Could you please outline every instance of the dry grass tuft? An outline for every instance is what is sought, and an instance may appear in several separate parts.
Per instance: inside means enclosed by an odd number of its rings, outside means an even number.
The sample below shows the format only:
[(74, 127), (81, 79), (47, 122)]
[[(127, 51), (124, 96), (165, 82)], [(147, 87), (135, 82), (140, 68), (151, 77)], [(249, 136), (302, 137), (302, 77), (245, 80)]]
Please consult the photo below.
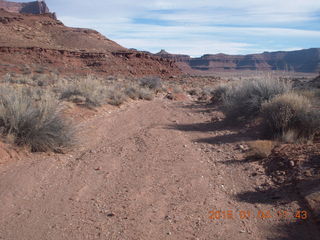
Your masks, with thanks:
[(130, 98), (134, 100), (141, 99), (148, 100), (152, 100), (154, 97), (152, 90), (148, 89), (150, 88), (145, 88), (140, 86), (136, 84), (131, 84), (125, 88), (125, 94)]
[(283, 138), (281, 139), (292, 142), (298, 139), (313, 139), (314, 135), (320, 130), (320, 116), (319, 112), (313, 109), (310, 101), (307, 97), (300, 95), (296, 93), (288, 93), (283, 95), (276, 97), (270, 101), (265, 103), (262, 107), (262, 111), (267, 129), (267, 131), (274, 137)]
[(247, 154), (248, 157), (263, 158), (264, 158), (268, 157), (271, 153), (276, 144), (275, 143), (274, 141), (264, 140), (258, 140), (256, 141), (252, 141), (247, 143), (249, 147), (249, 150)]
[(36, 92), (32, 90), (24, 88), (16, 88), (6, 85), (2, 85), (0, 88), (0, 129), (1, 135), (5, 136), (18, 145), (29, 145), (32, 151), (47, 151), (51, 150), (56, 151), (61, 151), (62, 148), (69, 146), (72, 142), (72, 131), (70, 125), (68, 125), (61, 115), (59, 107), (56, 101), (51, 95), (44, 93)]
[(124, 103), (127, 99), (127, 96), (124, 91), (122, 87), (120, 86), (112, 86), (107, 89), (105, 93), (106, 93), (107, 103), (108, 103), (115, 106), (119, 106)]
[(148, 89), (155, 91), (153, 92), (158, 92), (162, 90), (163, 86), (161, 79), (162, 78), (156, 77), (147, 77), (140, 79), (140, 85), (145, 88), (150, 88)]
[(102, 82), (98, 80), (90, 77), (74, 82), (60, 82), (59, 90), (61, 93), (60, 98), (63, 99), (80, 104), (81, 103), (89, 107), (95, 107), (99, 106), (104, 103), (105, 97), (106, 87), (102, 83)]
[(243, 80), (232, 85), (225, 90), (221, 90), (222, 92), (226, 91), (223, 95), (223, 99), (224, 111), (228, 119), (250, 119), (258, 115), (261, 109), (262, 102), (268, 101), (274, 97), (288, 92), (291, 90), (291, 85), (279, 80), (273, 79), (258, 79), (256, 80)]

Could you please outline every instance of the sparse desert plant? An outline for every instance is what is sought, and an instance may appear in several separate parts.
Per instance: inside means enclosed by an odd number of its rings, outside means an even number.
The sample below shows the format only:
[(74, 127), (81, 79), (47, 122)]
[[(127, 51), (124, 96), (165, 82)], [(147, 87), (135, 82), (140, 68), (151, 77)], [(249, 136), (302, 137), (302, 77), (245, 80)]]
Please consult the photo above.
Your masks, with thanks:
[(222, 102), (226, 95), (228, 90), (229, 90), (230, 86), (229, 84), (219, 84), (218, 86), (213, 89), (211, 93), (213, 97), (213, 101), (216, 102)]
[(147, 77), (140, 79), (140, 85), (143, 87), (148, 88), (156, 92), (157, 92), (161, 91), (162, 87), (162, 83), (161, 78), (157, 77)]
[(198, 100), (201, 101), (207, 101), (207, 100), (212, 98), (213, 92), (213, 88), (210, 86), (204, 86), (198, 94)]
[(142, 88), (141, 87), (139, 94), (140, 99), (148, 100), (152, 100), (154, 97), (153, 93), (150, 89)]
[(300, 95), (296, 93), (288, 93), (276, 97), (273, 99), (263, 104), (262, 111), (268, 133), (273, 135), (273, 137), (277, 137), (290, 142), (294, 141), (298, 139), (312, 139), (316, 133), (320, 130), (320, 114), (312, 108), (310, 100), (304, 96)]
[(320, 104), (320, 89), (312, 88), (311, 89), (307, 89), (297, 90), (296, 91), (298, 94), (306, 97), (314, 104), (319, 106)]
[(14, 142), (18, 145), (29, 145), (32, 151), (50, 151), (48, 150), (60, 151), (61, 149), (70, 145), (72, 141), (72, 131), (70, 125), (62, 118), (57, 102), (49, 94), (43, 94), (39, 100), (35, 100), (33, 97), (39, 93), (34, 94), (32, 90), (21, 88), (14, 88), (7, 85), (0, 86), (0, 131), (2, 136), (13, 136)]
[(276, 96), (291, 91), (291, 85), (285, 82), (275, 79), (265, 79), (249, 80), (242, 80), (235, 84), (230, 85), (223, 98), (223, 108), (226, 115), (228, 119), (240, 119), (238, 118), (246, 119), (254, 117), (260, 112), (262, 103), (271, 99)]
[(140, 87), (142, 86), (131, 84), (133, 85), (129, 85), (131, 86), (126, 87), (125, 91), (124, 91), (126, 95), (130, 98), (134, 100), (141, 99), (148, 100), (152, 100), (154, 96), (153, 97), (153, 92), (148, 88)]
[(203, 94), (204, 94), (208, 96), (212, 96), (214, 91), (214, 88), (210, 86), (205, 86), (204, 88), (203, 86), (202, 93)]
[(200, 94), (200, 90), (195, 88), (193, 89), (192, 89), (186, 92), (188, 93), (188, 94), (192, 96), (196, 96)]
[(127, 99), (126, 95), (123, 89), (119, 86), (112, 86), (114, 87), (109, 87), (106, 91), (106, 95), (107, 101), (108, 103), (115, 106), (119, 106), (124, 103)]
[(83, 99), (84, 103), (89, 107), (93, 107), (100, 106), (103, 102), (105, 98), (105, 94), (106, 90), (105, 86), (103, 85), (101, 81), (89, 77), (87, 78), (79, 80), (81, 81), (72, 82), (68, 82), (60, 83), (60, 90), (61, 94), (60, 97), (62, 99), (66, 99), (66, 100), (78, 103), (82, 101), (78, 101), (82, 99)]
[(126, 87), (125, 92), (126, 95), (130, 98), (134, 100), (136, 100), (140, 98), (139, 89), (140, 91), (140, 86), (135, 85), (131, 85), (131, 86)]
[(271, 152), (275, 145), (275, 142), (268, 140), (257, 140), (255, 141), (251, 141), (247, 143), (249, 147), (249, 150), (247, 154), (246, 153), (247, 157), (264, 158), (268, 157), (271, 153)]

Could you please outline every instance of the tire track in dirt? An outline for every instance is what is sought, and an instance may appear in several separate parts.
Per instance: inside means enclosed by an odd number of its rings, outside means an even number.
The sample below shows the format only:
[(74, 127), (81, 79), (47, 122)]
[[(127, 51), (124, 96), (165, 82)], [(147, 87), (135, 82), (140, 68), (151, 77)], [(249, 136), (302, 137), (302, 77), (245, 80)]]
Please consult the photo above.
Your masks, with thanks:
[[(189, 102), (172, 102), (167, 100), (157, 99), (150, 102), (137, 102), (122, 108), (112, 113), (102, 113), (80, 125), (79, 146), (73, 152), (63, 155), (34, 154), (31, 158), (8, 163), (0, 169), (0, 239), (137, 239), (292, 239), (317, 239), (316, 227), (310, 222), (298, 222), (291, 220), (267, 219), (263, 220), (255, 218), (240, 219), (235, 215), (241, 210), (249, 210), (256, 213), (260, 210), (299, 209), (299, 201), (275, 202), (267, 201), (269, 196), (265, 194), (263, 202), (254, 195), (261, 184), (268, 183), (268, 179), (259, 173), (259, 166), (252, 163), (242, 161), (243, 156), (236, 146), (238, 141), (250, 139), (250, 136), (238, 134), (239, 129), (222, 127), (208, 122), (216, 113), (213, 107)], [(209, 220), (211, 210), (233, 210), (234, 219)]]

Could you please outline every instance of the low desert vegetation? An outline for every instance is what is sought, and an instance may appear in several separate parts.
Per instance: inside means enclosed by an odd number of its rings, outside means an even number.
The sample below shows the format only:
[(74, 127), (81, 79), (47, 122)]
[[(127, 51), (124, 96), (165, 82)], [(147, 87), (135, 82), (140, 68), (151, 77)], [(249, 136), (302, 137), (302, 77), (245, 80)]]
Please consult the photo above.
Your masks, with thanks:
[(262, 109), (263, 118), (266, 124), (267, 132), (271, 134), (274, 137), (280, 138), (285, 141), (293, 142), (299, 139), (313, 139), (314, 135), (320, 130), (320, 115), (318, 111), (314, 110), (309, 99), (305, 96), (294, 93), (288, 93), (276, 97), (269, 101), (263, 104)]
[(124, 103), (127, 99), (127, 97), (125, 93), (123, 88), (119, 85), (115, 85), (117, 86), (108, 87), (105, 92), (105, 95), (107, 103), (111, 105), (118, 106), (119, 106)]
[(60, 99), (70, 101), (78, 104), (82, 104), (88, 107), (96, 107), (100, 106), (105, 103), (111, 104), (112, 105), (119, 106), (125, 102), (128, 98), (136, 100), (139, 99), (148, 100), (152, 100), (154, 97), (154, 93), (158, 92), (162, 87), (161, 79), (157, 78), (144, 78), (138, 81), (132, 79), (130, 83), (111, 82), (113, 83), (107, 82), (107, 83), (100, 80), (89, 77), (80, 80), (72, 81), (68, 81), (60, 82), (58, 89), (58, 92), (60, 92)]
[(161, 79), (162, 78), (156, 77), (146, 77), (141, 79), (140, 80), (140, 86), (145, 87), (143, 88), (148, 88), (153, 91), (157, 93), (158, 92), (159, 92), (163, 89), (163, 85)]
[(318, 91), (315, 89), (308, 89), (301, 90), (293, 89), (291, 84), (287, 82), (275, 79), (275, 80), (267, 78), (266, 79), (248, 80), (243, 80), (229, 84), (224, 84), (216, 87), (213, 93), (214, 100), (221, 101), (223, 110), (227, 120), (236, 121), (249, 121), (261, 116), (264, 127), (268, 136), (286, 142), (295, 142), (299, 141), (312, 140), (317, 133), (319, 133), (320, 127), (320, 121)]
[(0, 132), (3, 137), (10, 137), (15, 144), (20, 145), (26, 145), (30, 147), (32, 151), (60, 151), (64, 148), (70, 146), (72, 142), (72, 129), (71, 127), (62, 116), (57, 102), (50, 94), (38, 92), (27, 88), (17, 88), (7, 85), (2, 85), (0, 88)]
[(128, 86), (126, 86), (125, 93), (128, 97), (134, 100), (142, 99), (145, 100), (151, 100), (154, 98), (153, 91), (148, 88), (143, 87), (137, 84), (131, 84)]
[(59, 83), (59, 89), (60, 93), (61, 91), (60, 98), (65, 100), (77, 103), (83, 103), (89, 107), (96, 107), (101, 105), (105, 99), (106, 88), (100, 80), (95, 79), (88, 77), (75, 82), (71, 82), (63, 81)]
[(221, 102), (225, 99), (227, 91), (228, 91), (230, 86), (227, 84), (221, 84), (219, 85), (212, 90), (211, 94), (213, 98), (212, 100), (215, 102)]
[(204, 86), (202, 89), (202, 90), (199, 94), (198, 100), (201, 100), (199, 101), (204, 100), (210, 99), (212, 98), (214, 94), (214, 90), (215, 90), (213, 87), (209, 86)]
[(220, 97), (224, 98), (223, 99), (223, 105), (224, 111), (228, 119), (249, 119), (257, 116), (261, 109), (263, 102), (268, 101), (277, 96), (291, 91), (291, 84), (275, 79), (259, 79), (257, 80), (242, 80), (236, 84), (232, 84), (228, 87), (224, 89), (220, 88), (221, 93)]
[(0, 86), (0, 137), (5, 141), (21, 146), (28, 146), (33, 152), (52, 151), (60, 152), (65, 148), (74, 145), (74, 129), (62, 114), (62, 100), (71, 102), (91, 108), (97, 107), (105, 104), (109, 104), (119, 106), (130, 98), (135, 100), (139, 99), (146, 100), (152, 100), (155, 94), (162, 89), (161, 79), (157, 78), (146, 78), (142, 80), (126, 79), (122, 81), (113, 78), (109, 80), (95, 78), (91, 76), (79, 78), (75, 77), (59, 79), (55, 78), (46, 79), (50, 75), (45, 75), (40, 79), (33, 79), (32, 76), (15, 76), (8, 74), (2, 79)]

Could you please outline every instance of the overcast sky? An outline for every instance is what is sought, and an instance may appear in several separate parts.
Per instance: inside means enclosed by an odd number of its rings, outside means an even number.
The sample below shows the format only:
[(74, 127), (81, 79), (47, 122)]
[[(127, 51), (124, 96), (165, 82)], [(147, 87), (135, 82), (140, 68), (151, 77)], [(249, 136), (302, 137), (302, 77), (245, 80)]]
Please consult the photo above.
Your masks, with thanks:
[(155, 52), (165, 49), (169, 52), (186, 54), (197, 56), (207, 53), (218, 53), (239, 54), (256, 53), (266, 51), (289, 50), (316, 47), (320, 47), (320, 0), (135, 0), (92, 0), (88, 1), (76, 0), (46, 0), (50, 10), (56, 12), (59, 19), (63, 21), (67, 26), (92, 28), (97, 30), (109, 38), (128, 48), (133, 48)]

